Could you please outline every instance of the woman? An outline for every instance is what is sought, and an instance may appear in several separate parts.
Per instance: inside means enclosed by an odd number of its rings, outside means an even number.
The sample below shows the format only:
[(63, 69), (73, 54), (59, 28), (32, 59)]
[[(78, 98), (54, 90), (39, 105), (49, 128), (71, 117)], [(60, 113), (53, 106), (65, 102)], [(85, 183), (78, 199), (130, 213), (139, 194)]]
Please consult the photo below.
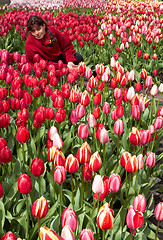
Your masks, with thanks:
[(58, 60), (62, 60), (62, 62), (68, 66), (69, 70), (80, 62), (83, 61), (83, 57), (78, 53), (75, 52), (74, 47), (70, 39), (57, 29), (51, 26), (50, 25), (48, 29), (46, 22), (40, 17), (38, 16), (31, 16), (28, 21), (27, 24), (27, 28), (29, 32), (29, 34), (27, 39), (25, 45), (27, 60), (29, 62), (32, 64), (34, 63), (34, 57), (37, 53), (40, 57), (42, 59), (58, 63)]

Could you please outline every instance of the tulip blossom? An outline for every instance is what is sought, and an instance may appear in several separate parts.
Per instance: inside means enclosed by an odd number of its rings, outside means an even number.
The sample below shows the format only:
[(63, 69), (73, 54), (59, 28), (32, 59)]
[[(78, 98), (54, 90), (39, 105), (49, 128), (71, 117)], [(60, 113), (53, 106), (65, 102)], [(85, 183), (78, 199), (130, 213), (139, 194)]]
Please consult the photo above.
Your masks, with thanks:
[(3, 194), (3, 188), (1, 184), (0, 185), (0, 198), (2, 198)]
[(59, 184), (65, 181), (66, 179), (66, 172), (64, 167), (62, 166), (56, 166), (55, 170), (54, 171), (54, 178), (55, 182), (59, 183)]
[(53, 137), (53, 146), (54, 146), (59, 149), (63, 147), (63, 142), (61, 138), (58, 133), (55, 133)]
[(140, 212), (144, 213), (144, 212), (146, 209), (146, 200), (143, 196), (143, 195), (140, 194), (134, 198), (133, 202), (133, 206), (134, 210), (136, 210)]
[(140, 134), (138, 130), (136, 129), (138, 128), (132, 127), (132, 129), (129, 135), (129, 140), (132, 145), (136, 145), (140, 144)]
[(78, 131), (78, 135), (81, 139), (85, 139), (88, 138), (89, 132), (88, 128), (86, 124), (81, 124), (80, 126), (79, 124)]
[(78, 118), (83, 118), (85, 115), (85, 108), (82, 104), (78, 104), (76, 108), (76, 114)]
[(97, 122), (95, 117), (93, 116), (95, 115), (90, 114), (88, 118), (88, 126), (91, 128), (93, 128), (97, 126)]
[(40, 158), (34, 158), (36, 159), (32, 159), (32, 162), (30, 167), (31, 171), (31, 172), (34, 176), (38, 177), (44, 173), (44, 168), (45, 170), (44, 163)]
[(77, 171), (78, 171), (79, 167), (79, 164), (78, 159), (71, 154), (70, 153), (66, 159), (65, 164), (65, 170), (71, 173), (73, 173)]
[(127, 226), (131, 229), (133, 230), (139, 228), (143, 225), (144, 217), (143, 213), (141, 211), (135, 210), (133, 206), (131, 205), (130, 204), (126, 218)]
[(18, 142), (23, 143), (27, 142), (29, 138), (29, 132), (27, 128), (23, 127), (19, 127), (17, 130), (16, 137)]
[(112, 208), (111, 210), (108, 203), (105, 203), (99, 210), (97, 217), (97, 221), (96, 221), (99, 228), (103, 230), (111, 229), (113, 227), (114, 219), (114, 214)]
[(150, 91), (150, 93), (152, 96), (156, 96), (158, 93), (158, 89), (157, 85), (153, 85)]
[(41, 218), (39, 219), (43, 218), (47, 215), (48, 211), (48, 203), (46, 199), (42, 196), (43, 197), (41, 197), (35, 201), (32, 205), (32, 214), (34, 218)]
[(18, 183), (18, 189), (21, 194), (27, 194), (32, 191), (32, 182), (30, 177), (26, 174), (22, 174), (19, 176)]
[(131, 81), (133, 81), (135, 77), (134, 74), (134, 70), (131, 70), (128, 76), (128, 80)]
[(110, 113), (110, 104), (108, 102), (104, 102), (103, 105), (102, 110), (104, 114), (106, 114)]
[(95, 172), (99, 170), (101, 167), (102, 163), (101, 158), (98, 152), (97, 151), (91, 156), (90, 160), (89, 165), (90, 170), (95, 171)]
[(105, 144), (106, 143), (109, 141), (109, 136), (107, 130), (103, 127), (102, 129), (100, 128), (97, 129), (96, 133), (96, 137), (99, 142), (100, 140), (100, 142)]
[(160, 116), (156, 118), (154, 124), (154, 128), (157, 129), (161, 129), (163, 126), (163, 117), (161, 116)]
[(47, 239), (52, 240), (65, 240), (56, 233), (52, 230), (46, 227), (41, 227), (40, 230), (40, 234), (39, 232), (41, 240)]
[(84, 142), (86, 143), (81, 144), (83, 145), (78, 149), (76, 156), (78, 160), (81, 164), (88, 163), (90, 160), (91, 152), (90, 145), (89, 147), (88, 143)]
[(87, 181), (91, 181), (92, 177), (92, 172), (89, 167), (89, 163), (86, 163), (84, 166), (84, 180)]
[(132, 156), (131, 153), (127, 152), (123, 152), (123, 153), (120, 159), (120, 163), (123, 168), (125, 168), (126, 163), (130, 160), (128, 159), (131, 159)]
[(126, 171), (130, 173), (137, 172), (139, 168), (139, 165), (138, 160), (135, 155), (130, 158), (128, 160), (125, 165), (125, 167)]
[(100, 175), (95, 175), (95, 177), (92, 184), (92, 189), (93, 193), (97, 193), (98, 194), (103, 193), (104, 189), (103, 181)]
[(119, 191), (121, 186), (121, 179), (119, 175), (117, 174), (112, 174), (109, 176), (108, 183), (108, 187), (111, 192), (114, 193)]
[(157, 204), (154, 211), (155, 218), (160, 221), (163, 221), (163, 202), (161, 202)]
[(138, 168), (141, 169), (145, 168), (144, 167), (144, 159), (142, 154), (139, 154), (137, 157), (138, 164)]
[(93, 109), (93, 113), (92, 113), (96, 120), (97, 119), (100, 117), (100, 110), (99, 106), (97, 106)]
[(78, 121), (79, 120), (77, 115), (76, 110), (73, 109), (70, 116), (70, 120), (72, 124), (76, 124)]
[(130, 87), (128, 90), (127, 94), (127, 98), (130, 102), (131, 101), (135, 94), (135, 91), (133, 87)]
[(2, 236), (1, 240), (17, 240), (17, 238), (14, 233), (13, 233), (10, 231), (9, 231), (4, 235)]
[(63, 212), (62, 214), (61, 221), (62, 228), (66, 225), (68, 225), (74, 233), (75, 229), (76, 231), (77, 225), (77, 216), (74, 210), (70, 208), (66, 207)]
[(49, 139), (53, 141), (54, 137), (54, 134), (57, 133), (58, 133), (58, 131), (56, 127), (55, 126), (51, 126), (48, 131), (47, 136)]
[(140, 144), (143, 145), (148, 144), (150, 140), (151, 136), (151, 134), (149, 130), (140, 129), (139, 131), (140, 135)]
[(66, 239), (71, 240), (75, 240), (75, 238), (73, 234), (73, 232), (70, 227), (69, 225), (65, 225), (62, 230), (61, 235), (61, 236), (64, 240), (68, 240)]
[(90, 99), (87, 91), (84, 91), (81, 96), (81, 98), (80, 103), (85, 106), (89, 105), (90, 103)]
[(94, 240), (94, 236), (92, 230), (88, 229), (83, 229), (80, 234), (79, 240)]
[(119, 119), (115, 122), (114, 127), (114, 133), (117, 135), (121, 135), (123, 133), (124, 129), (124, 125), (122, 120), (120, 119)]
[(156, 154), (152, 152), (151, 152), (147, 155), (146, 162), (147, 166), (150, 167), (154, 167), (156, 163)]

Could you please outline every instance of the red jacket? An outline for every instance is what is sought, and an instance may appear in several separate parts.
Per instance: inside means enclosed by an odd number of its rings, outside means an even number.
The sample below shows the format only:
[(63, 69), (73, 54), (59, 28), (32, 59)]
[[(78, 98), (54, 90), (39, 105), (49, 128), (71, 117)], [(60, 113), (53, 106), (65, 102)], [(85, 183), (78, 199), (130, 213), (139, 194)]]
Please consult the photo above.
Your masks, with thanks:
[(74, 47), (69, 37), (65, 36), (62, 32), (51, 26), (50, 28), (49, 26), (49, 31), (51, 31), (53, 33), (57, 40), (53, 47), (44, 45), (41, 41), (34, 38), (30, 32), (29, 35), (26, 41), (25, 46), (27, 61), (33, 64), (33, 58), (35, 54), (38, 54), (41, 58), (49, 61), (56, 62), (58, 55), (62, 54), (67, 63), (71, 61), (72, 62), (74, 62), (76, 60), (74, 56), (75, 52)]

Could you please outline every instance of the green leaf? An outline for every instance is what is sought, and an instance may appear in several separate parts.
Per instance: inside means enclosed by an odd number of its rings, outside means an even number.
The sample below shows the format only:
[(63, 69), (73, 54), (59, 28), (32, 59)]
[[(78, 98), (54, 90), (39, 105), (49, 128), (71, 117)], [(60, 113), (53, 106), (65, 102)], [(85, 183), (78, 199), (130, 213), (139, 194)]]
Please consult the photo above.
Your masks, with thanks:
[(31, 142), (30, 143), (33, 154), (36, 158), (37, 155), (37, 152), (35, 142), (33, 138), (32, 137), (30, 138)]
[(70, 131), (67, 136), (63, 144), (62, 150), (63, 154), (67, 154), (66, 153), (69, 148), (71, 144), (73, 139), (71, 137), (71, 131)]
[(5, 209), (4, 205), (0, 199), (0, 231), (2, 234), (4, 225), (5, 219)]

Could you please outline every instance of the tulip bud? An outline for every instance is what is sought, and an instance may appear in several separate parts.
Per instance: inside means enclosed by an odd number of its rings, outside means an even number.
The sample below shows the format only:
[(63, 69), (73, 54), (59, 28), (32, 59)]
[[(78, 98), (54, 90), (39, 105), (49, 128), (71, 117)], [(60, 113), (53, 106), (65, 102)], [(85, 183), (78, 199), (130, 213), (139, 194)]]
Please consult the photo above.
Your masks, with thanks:
[(152, 96), (156, 96), (158, 93), (158, 89), (157, 85), (153, 85), (150, 91), (150, 93)]
[(157, 204), (155, 208), (154, 214), (156, 219), (160, 221), (163, 221), (163, 202), (161, 202)]
[(137, 172), (139, 168), (138, 160), (137, 159), (135, 155), (130, 158), (129, 159), (126, 164), (125, 167), (126, 171), (132, 173), (133, 172)]
[(155, 129), (161, 129), (163, 126), (163, 117), (161, 116), (159, 117), (158, 117), (155, 119), (154, 126)]
[(70, 208), (66, 207), (63, 212), (62, 214), (61, 221), (62, 228), (66, 225), (68, 225), (74, 233), (75, 229), (76, 231), (77, 225), (77, 216), (74, 210)]
[(78, 104), (76, 108), (76, 114), (78, 118), (83, 118), (85, 115), (85, 107), (83, 105), (79, 104)]
[(44, 162), (39, 158), (34, 158), (36, 159), (32, 159), (32, 162), (30, 167), (31, 171), (32, 174), (37, 177), (41, 176), (44, 172), (45, 168), (44, 166)]
[(147, 155), (146, 162), (147, 166), (150, 167), (154, 167), (156, 163), (156, 154), (152, 152), (151, 152)]
[(43, 197), (41, 197), (35, 201), (32, 205), (32, 214), (34, 218), (41, 218), (39, 219), (43, 218), (47, 215), (48, 211), (48, 203), (46, 199), (42, 196)]
[(65, 170), (71, 173), (77, 172), (79, 168), (79, 164), (78, 159), (71, 154), (70, 153), (66, 159), (65, 164)]
[(92, 184), (92, 189), (93, 193), (95, 193), (99, 194), (103, 193), (104, 189), (103, 181), (100, 175), (95, 175), (95, 177)]
[(90, 161), (91, 151), (91, 150), (88, 144), (86, 142), (82, 144), (82, 146), (78, 149), (77, 154), (76, 156), (78, 160), (81, 164), (88, 163)]
[(141, 83), (138, 81), (136, 84), (136, 91), (141, 91)]
[(70, 120), (72, 124), (76, 124), (78, 121), (79, 120), (77, 115), (76, 110), (73, 109), (70, 116)]
[(95, 96), (93, 100), (93, 103), (96, 105), (100, 105), (101, 101), (101, 93), (99, 91)]
[(110, 104), (108, 102), (104, 102), (102, 109), (103, 113), (106, 114), (110, 113)]
[(62, 166), (56, 166), (55, 170), (54, 171), (54, 180), (58, 183), (60, 184), (61, 183), (65, 181), (66, 179), (66, 172), (64, 167)]
[(96, 137), (99, 142), (100, 140), (100, 142), (105, 144), (106, 143), (109, 141), (109, 138), (107, 130), (103, 127), (102, 129), (100, 128), (97, 129), (96, 133)]
[(140, 143), (140, 134), (138, 130), (136, 129), (138, 128), (132, 127), (132, 129), (129, 135), (129, 140), (132, 145), (139, 145)]
[(116, 115), (116, 110), (113, 110), (111, 113), (111, 118), (114, 122), (115, 121), (118, 119)]
[(88, 138), (89, 132), (88, 128), (86, 124), (81, 124), (80, 126), (79, 124), (78, 131), (78, 135), (81, 139), (85, 139)]
[(26, 174), (22, 174), (19, 176), (18, 183), (18, 189), (21, 194), (28, 194), (31, 190), (32, 192), (32, 182), (30, 177)]
[(83, 229), (80, 234), (79, 240), (94, 240), (94, 236), (92, 231), (89, 229)]
[(137, 157), (138, 164), (139, 168), (138, 166), (139, 169), (143, 169), (144, 165), (144, 159), (142, 154), (139, 154)]
[(17, 130), (16, 135), (17, 141), (21, 143), (24, 143), (28, 141), (29, 137), (29, 132), (27, 128), (25, 127), (20, 126)]
[(130, 160), (128, 159), (131, 159), (132, 156), (131, 153), (127, 152), (123, 152), (123, 153), (120, 159), (120, 163), (123, 168), (125, 168), (126, 163)]
[(99, 170), (101, 167), (102, 163), (99, 153), (97, 151), (91, 156), (89, 164), (89, 167), (91, 171), (95, 171), (95, 172)]
[(114, 193), (119, 191), (121, 186), (121, 179), (119, 175), (117, 174), (112, 174), (109, 176), (108, 183), (108, 187), (111, 192)]
[(87, 91), (85, 90), (82, 94), (81, 96), (80, 103), (85, 106), (88, 106), (90, 103), (90, 99)]
[(95, 118), (98, 119), (100, 116), (100, 110), (99, 106), (97, 106), (93, 109), (93, 113), (92, 113)]
[(123, 133), (124, 129), (124, 125), (122, 120), (120, 119), (119, 119), (115, 122), (114, 126), (114, 130), (115, 134), (120, 135)]
[(124, 109), (122, 105), (118, 105), (116, 111), (116, 116), (120, 118), (122, 117), (124, 113)]
[(55, 117), (57, 122), (60, 123), (64, 121), (66, 117), (65, 109), (61, 108), (59, 108), (56, 112), (56, 116)]
[(109, 208), (109, 204), (107, 203), (105, 203), (99, 210), (97, 217), (97, 221), (96, 221), (99, 228), (103, 230), (111, 229), (113, 227), (114, 219), (114, 215), (113, 210)]
[(59, 149), (63, 147), (63, 142), (61, 138), (58, 133), (55, 133), (53, 137), (53, 146), (54, 146)]
[(134, 198), (133, 202), (133, 206), (134, 210), (140, 211), (140, 212), (144, 213), (144, 212), (146, 208), (146, 199), (140, 194)]
[(89, 167), (89, 163), (86, 163), (84, 167), (84, 180), (87, 181), (91, 181), (92, 177), (92, 172)]
[(128, 90), (127, 94), (127, 98), (130, 102), (131, 101), (135, 94), (135, 91), (133, 87), (130, 87)]

